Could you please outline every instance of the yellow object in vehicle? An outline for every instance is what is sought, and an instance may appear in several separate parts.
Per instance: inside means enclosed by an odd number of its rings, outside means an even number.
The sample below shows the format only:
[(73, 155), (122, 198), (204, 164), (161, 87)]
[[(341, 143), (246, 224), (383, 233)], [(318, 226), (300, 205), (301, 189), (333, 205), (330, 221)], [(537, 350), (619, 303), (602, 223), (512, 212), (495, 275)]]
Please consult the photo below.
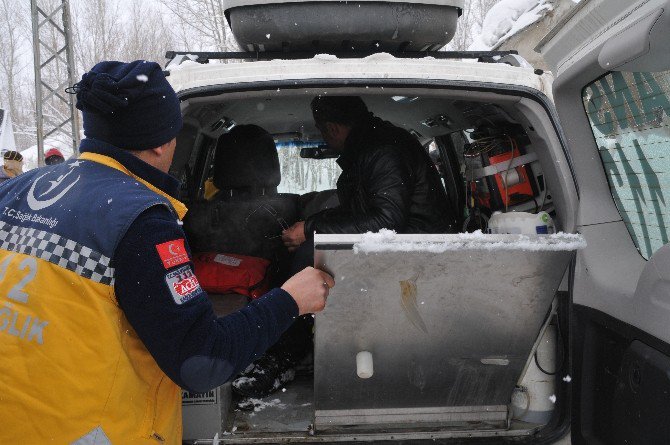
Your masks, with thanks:
[(204, 188), (204, 198), (209, 201), (210, 200), (219, 192), (219, 189), (215, 186), (213, 182), (213, 178), (210, 178), (205, 181)]

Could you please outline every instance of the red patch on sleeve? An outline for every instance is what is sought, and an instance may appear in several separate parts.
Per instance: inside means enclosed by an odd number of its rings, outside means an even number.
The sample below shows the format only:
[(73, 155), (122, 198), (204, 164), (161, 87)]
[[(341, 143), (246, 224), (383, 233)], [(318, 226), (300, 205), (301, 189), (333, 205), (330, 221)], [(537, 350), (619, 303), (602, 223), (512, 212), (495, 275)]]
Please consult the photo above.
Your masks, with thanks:
[(175, 240), (156, 245), (156, 248), (165, 268), (168, 269), (189, 262), (189, 258), (184, 245), (184, 239), (177, 239)]

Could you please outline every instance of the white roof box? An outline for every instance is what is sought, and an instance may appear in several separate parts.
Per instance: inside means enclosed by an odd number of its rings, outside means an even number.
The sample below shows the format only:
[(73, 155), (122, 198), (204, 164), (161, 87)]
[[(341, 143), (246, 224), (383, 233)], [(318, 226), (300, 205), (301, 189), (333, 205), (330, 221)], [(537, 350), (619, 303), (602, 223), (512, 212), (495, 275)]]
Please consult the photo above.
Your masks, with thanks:
[(267, 51), (328, 53), (355, 52), (365, 53), (384, 52), (434, 51), (446, 45), (453, 37), (465, 0), (423, 0), (419, 2), (404, 0), (370, 1), (308, 0), (223, 0), (226, 16), (236, 39), (243, 50), (252, 52)]

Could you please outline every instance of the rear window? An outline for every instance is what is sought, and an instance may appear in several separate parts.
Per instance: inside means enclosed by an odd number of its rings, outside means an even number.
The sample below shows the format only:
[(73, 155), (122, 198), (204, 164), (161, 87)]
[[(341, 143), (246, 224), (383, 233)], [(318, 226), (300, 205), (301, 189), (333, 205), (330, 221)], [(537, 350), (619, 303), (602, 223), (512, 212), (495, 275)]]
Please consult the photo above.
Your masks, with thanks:
[(670, 71), (655, 73), (638, 72), (632, 73), (613, 72), (587, 86), (583, 92), (583, 100), (616, 205), (640, 253), (646, 259), (668, 242), (667, 221), (670, 217), (665, 195), (670, 183)]
[(277, 144), (280, 165), (281, 177), (281, 182), (278, 188), (278, 192), (283, 193), (292, 193), (303, 194), (316, 191), (322, 191), (336, 188), (336, 184), (340, 174), (341, 170), (335, 159), (312, 159), (300, 157), (300, 150), (301, 146), (296, 144)]

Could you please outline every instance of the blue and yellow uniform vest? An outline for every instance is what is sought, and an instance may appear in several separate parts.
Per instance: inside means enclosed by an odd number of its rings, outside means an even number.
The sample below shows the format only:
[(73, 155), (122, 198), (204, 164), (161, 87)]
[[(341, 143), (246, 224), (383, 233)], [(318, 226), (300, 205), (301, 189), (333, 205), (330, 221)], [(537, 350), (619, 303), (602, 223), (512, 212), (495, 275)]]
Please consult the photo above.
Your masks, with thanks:
[(146, 209), (158, 205), (168, 206), (180, 220), (187, 211), (183, 205), (131, 173), (114, 159), (96, 153), (84, 153), (79, 159), (55, 166), (31, 171), (0, 186), (0, 425), (0, 443), (108, 444), (181, 444), (181, 407), (180, 390), (161, 370), (132, 329), (118, 305), (114, 293), (115, 273), (111, 262), (116, 248), (131, 223)]

